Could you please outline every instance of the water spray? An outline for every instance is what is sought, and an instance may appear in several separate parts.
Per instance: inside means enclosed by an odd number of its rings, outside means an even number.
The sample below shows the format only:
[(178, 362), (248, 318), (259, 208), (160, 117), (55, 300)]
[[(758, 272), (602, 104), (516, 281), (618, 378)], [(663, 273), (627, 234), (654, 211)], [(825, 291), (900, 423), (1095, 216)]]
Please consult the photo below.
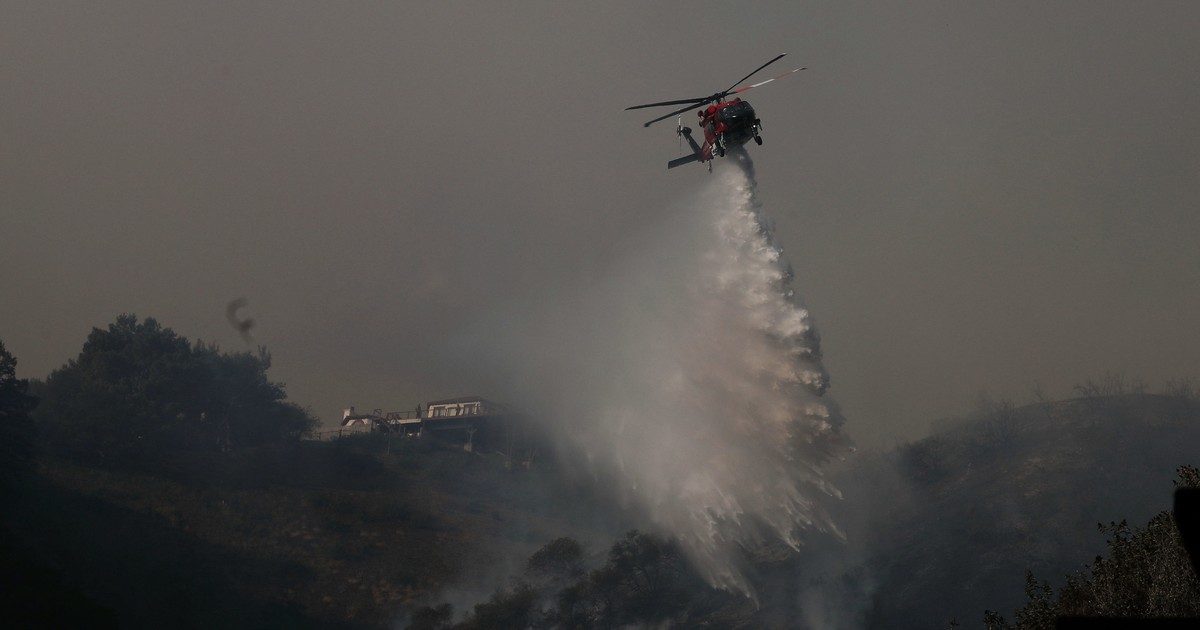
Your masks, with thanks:
[(472, 343), (492, 346), (493, 368), (512, 377), (507, 387), (514, 400), (543, 421), (545, 431), (562, 445), (564, 457), (598, 478), (638, 509), (656, 529), (677, 539), (696, 566), (712, 585), (753, 595), (743, 558), (757, 546), (781, 543), (798, 550), (805, 529), (838, 533), (822, 504), (839, 493), (823, 478), (822, 465), (847, 449), (837, 408), (824, 395), (830, 383), (821, 361), (820, 340), (809, 313), (792, 289), (793, 273), (774, 240), (757, 197), (753, 163), (745, 152), (733, 149), (692, 203), (680, 209), (671, 223), (648, 235), (605, 277), (569, 295), (558, 294), (493, 324)]

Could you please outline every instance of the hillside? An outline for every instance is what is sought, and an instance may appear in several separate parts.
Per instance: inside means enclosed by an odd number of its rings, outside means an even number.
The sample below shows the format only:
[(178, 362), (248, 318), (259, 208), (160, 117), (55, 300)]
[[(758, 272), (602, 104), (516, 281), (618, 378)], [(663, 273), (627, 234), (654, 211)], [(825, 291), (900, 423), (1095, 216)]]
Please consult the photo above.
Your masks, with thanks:
[[(1138, 524), (1170, 506), (1175, 467), (1200, 460), (1200, 405), (1191, 397), (1129, 394), (1091, 397), (1015, 408), (1002, 406), (951, 429), (883, 455), (870, 456), (842, 475), (850, 538), (865, 542), (865, 569), (876, 585), (865, 617), (868, 627), (944, 627), (952, 619), (974, 626), (987, 608), (1008, 612), (1022, 603), (1025, 569), (1058, 585), (1066, 573), (1079, 569), (1105, 549), (1096, 524), (1125, 519)], [(860, 497), (872, 498), (866, 513), (851, 511)]]
[(266, 625), (387, 626), (408, 608), (442, 594), (448, 586), (473, 585), (484, 592), (505, 575), (506, 565), (567, 530), (586, 540), (606, 518), (577, 504), (557, 510), (555, 498), (573, 493), (548, 467), (518, 472), (506, 470), (500, 458), (474, 454), (431, 440), (394, 440), (390, 448), (377, 437), (367, 436), (333, 442), (306, 442), (219, 455), (180, 457), (164, 467), (138, 471), (87, 467), (59, 459), (45, 459), (8, 510), (4, 524), (32, 563), (50, 568), (98, 605), (113, 610), (121, 625), (250, 627)]
[[(12, 500), (0, 524), (18, 565), (37, 568), (13, 588), (37, 601), (59, 591), (77, 599), (88, 617), (137, 626), (263, 626), (384, 627), (402, 624), (413, 609), (448, 601), (463, 613), (507, 579), (536, 548), (562, 535), (583, 541), (591, 567), (634, 518), (612, 512), (614, 504), (584, 484), (574, 484), (549, 460), (526, 470), (509, 470), (497, 455), (465, 453), (457, 444), (367, 435), (333, 442), (298, 442), (215, 453), (179, 453), (153, 463), (100, 467), (45, 455)], [(727, 604), (709, 616), (717, 625), (791, 627), (802, 614), (813, 624), (837, 614), (837, 623), (875, 627), (943, 627), (952, 619), (975, 627), (986, 608), (1008, 612), (1022, 603), (1025, 569), (1056, 584), (1105, 549), (1095, 524), (1124, 518), (1138, 524), (1169, 505), (1174, 467), (1200, 459), (1200, 407), (1193, 398), (1140, 394), (1093, 397), (1014, 408), (1002, 406), (903, 448), (851, 458), (835, 476), (846, 497), (837, 507), (848, 544), (814, 540), (799, 559), (785, 553), (757, 558), (762, 608), (755, 612)], [(812, 592), (832, 609), (817, 615)]]

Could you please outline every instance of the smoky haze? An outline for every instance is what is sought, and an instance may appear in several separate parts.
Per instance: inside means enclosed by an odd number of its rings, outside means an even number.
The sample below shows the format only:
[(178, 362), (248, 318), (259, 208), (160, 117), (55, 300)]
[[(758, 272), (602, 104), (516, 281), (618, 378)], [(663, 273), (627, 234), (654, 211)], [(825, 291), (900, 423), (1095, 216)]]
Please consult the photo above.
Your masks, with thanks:
[(762, 200), (798, 273), (795, 283), (818, 318), (833, 393), (849, 419), (846, 429), (861, 445), (880, 445), (922, 432), (930, 418), (959, 411), (984, 390), (1020, 398), (1034, 381), (1060, 394), (1085, 376), (1117, 369), (1154, 381), (1194, 373), (1200, 338), (1192, 314), (1200, 310), (1200, 188), (1197, 131), (1200, 8), (1191, 3), (925, 3), (918, 7), (856, 3), (498, 5), (258, 3), (216, 8), (188, 3), (5, 3), (0, 6), (0, 139), (0, 333), (28, 376), (42, 376), (75, 354), (87, 331), (125, 311), (154, 316), (183, 333), (237, 348), (245, 343), (225, 319), (225, 304), (244, 295), (256, 340), (275, 352), (274, 376), (288, 383), (290, 395), (330, 422), (343, 406), (406, 408), (419, 401), (486, 388), (496, 376), (463, 368), (461, 334), (526, 300), (585, 284), (612, 269), (674, 205), (711, 181), (701, 167), (664, 172), (664, 161), (681, 154), (667, 122), (644, 130), (628, 104), (709, 94), (781, 51), (808, 72), (748, 94), (765, 125), (765, 146), (753, 148)]

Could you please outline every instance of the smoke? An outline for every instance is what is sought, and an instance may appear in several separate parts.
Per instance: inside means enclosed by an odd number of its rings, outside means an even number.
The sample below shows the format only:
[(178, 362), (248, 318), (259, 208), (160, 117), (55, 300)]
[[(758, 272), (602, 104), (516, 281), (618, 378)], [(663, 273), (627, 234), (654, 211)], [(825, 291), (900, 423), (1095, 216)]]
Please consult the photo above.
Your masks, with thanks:
[(840, 495), (822, 475), (822, 464), (847, 449), (837, 408), (824, 395), (830, 381), (822, 365), (819, 338), (809, 313), (792, 289), (793, 273), (775, 242), (757, 197), (753, 165), (745, 152), (735, 151), (718, 166), (693, 201), (666, 214), (660, 228), (632, 237), (618, 263), (600, 278), (551, 291), (536, 302), (524, 303), (479, 327), (470, 338), (471, 356), (488, 358), (475, 366), (503, 376), (503, 394), (537, 418), (568, 459), (596, 477), (639, 510), (654, 527), (678, 539), (696, 566), (714, 586), (752, 594), (745, 557), (760, 547), (782, 543), (798, 550), (802, 533), (809, 528), (840, 535), (821, 502)]

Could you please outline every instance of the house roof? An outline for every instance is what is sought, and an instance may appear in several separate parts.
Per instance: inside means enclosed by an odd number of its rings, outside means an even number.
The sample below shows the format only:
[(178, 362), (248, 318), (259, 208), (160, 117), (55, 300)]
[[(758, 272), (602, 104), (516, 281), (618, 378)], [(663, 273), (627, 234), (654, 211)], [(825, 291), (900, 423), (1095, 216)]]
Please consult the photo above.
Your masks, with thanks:
[(486, 399), (478, 396), (465, 396), (460, 397), (431, 401), (426, 404), (426, 406), (453, 404), (481, 402), (486, 405), (492, 405), (492, 403)]
[(354, 422), (361, 420), (367, 420), (372, 422), (375, 420), (375, 416), (370, 415), (366, 414), (357, 414), (344, 417), (341, 423), (341, 426), (347, 426)]

